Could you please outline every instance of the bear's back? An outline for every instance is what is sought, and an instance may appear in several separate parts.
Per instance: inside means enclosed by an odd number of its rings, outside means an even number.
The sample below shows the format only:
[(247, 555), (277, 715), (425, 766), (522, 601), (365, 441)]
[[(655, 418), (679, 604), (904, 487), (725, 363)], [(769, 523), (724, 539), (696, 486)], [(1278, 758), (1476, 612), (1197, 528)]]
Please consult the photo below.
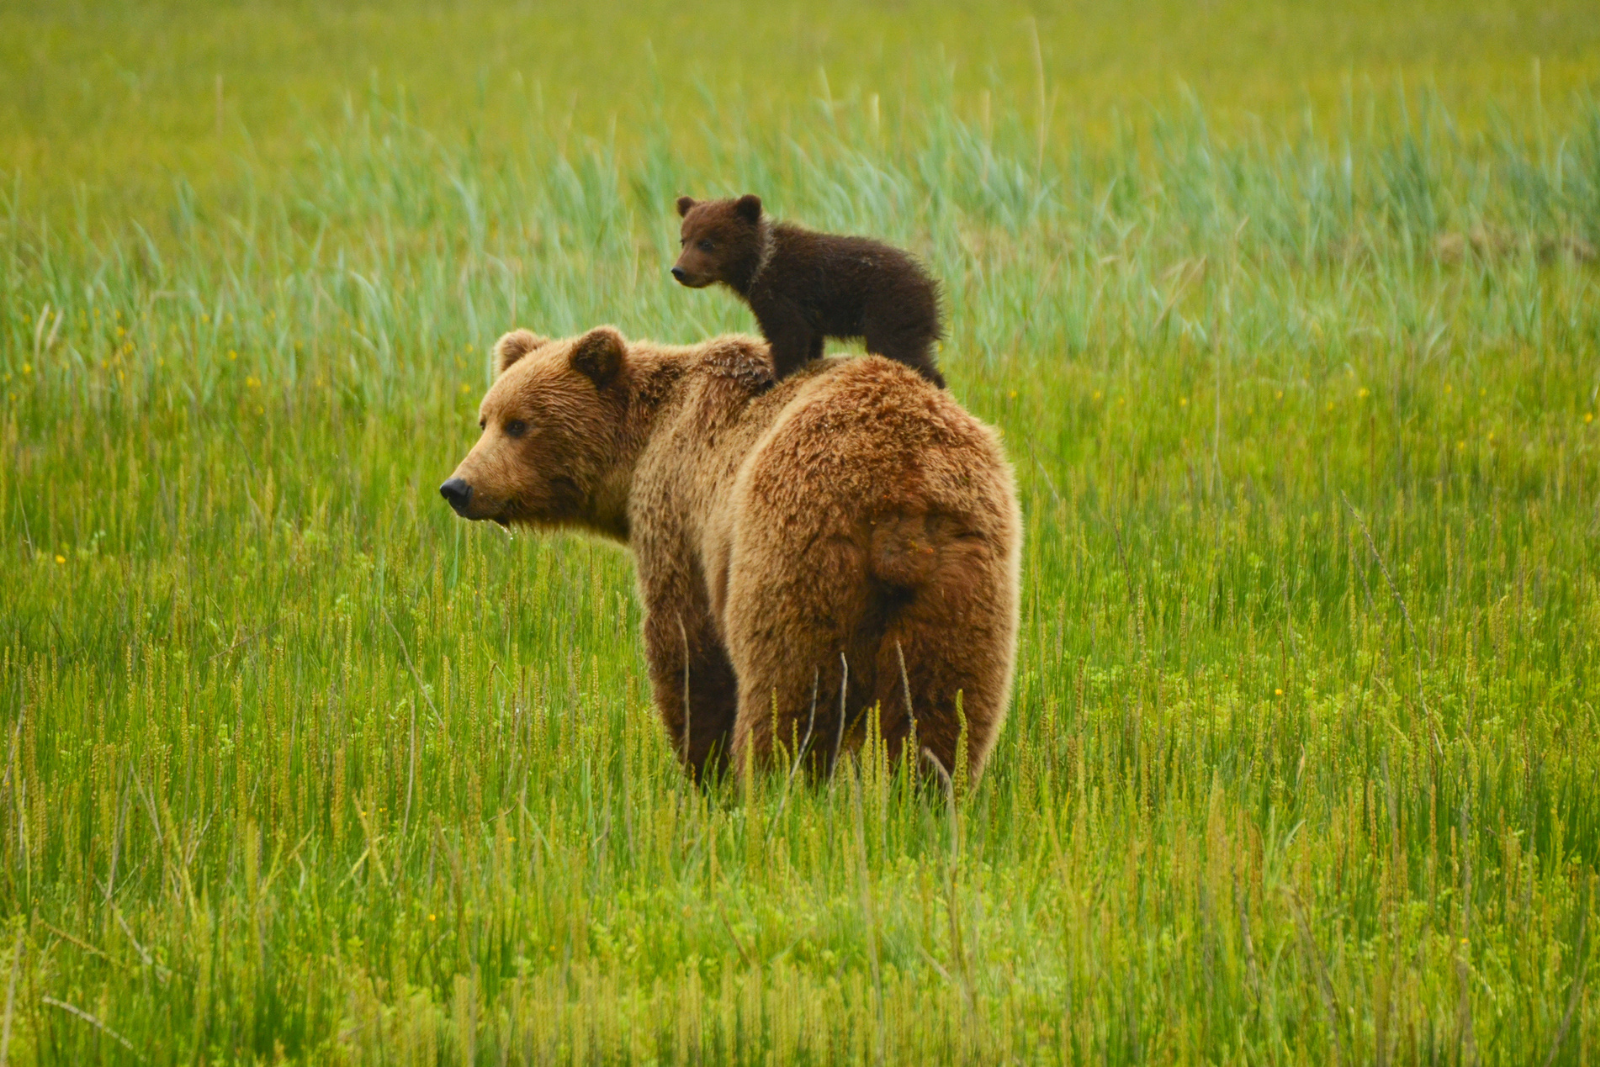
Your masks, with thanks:
[(933, 386), (905, 365), (875, 355), (823, 360), (778, 388), (789, 393), (743, 462), (754, 489), (790, 489), (814, 500), (850, 501), (869, 510), (987, 510), (999, 505), (994, 489), (1010, 494), (1010, 471), (995, 431), (964, 410), (948, 393)]

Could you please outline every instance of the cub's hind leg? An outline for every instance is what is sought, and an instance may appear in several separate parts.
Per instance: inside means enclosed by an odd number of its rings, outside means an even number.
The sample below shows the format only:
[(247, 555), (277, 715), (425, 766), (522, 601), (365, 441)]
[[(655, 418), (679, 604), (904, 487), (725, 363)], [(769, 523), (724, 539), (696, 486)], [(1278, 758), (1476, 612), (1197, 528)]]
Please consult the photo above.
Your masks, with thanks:
[(868, 351), (907, 365), (941, 389), (946, 387), (945, 379), (937, 367), (934, 356), (934, 345), (937, 339), (937, 329), (930, 333), (925, 323), (878, 319), (868, 322), (864, 335), (865, 346)]

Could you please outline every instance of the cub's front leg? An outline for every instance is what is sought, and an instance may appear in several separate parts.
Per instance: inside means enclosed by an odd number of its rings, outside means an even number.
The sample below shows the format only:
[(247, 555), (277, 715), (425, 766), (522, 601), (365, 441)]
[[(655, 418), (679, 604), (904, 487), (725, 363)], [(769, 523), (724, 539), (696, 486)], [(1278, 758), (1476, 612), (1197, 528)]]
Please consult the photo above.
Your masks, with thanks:
[(809, 323), (801, 310), (789, 302), (774, 302), (755, 309), (758, 323), (768, 343), (774, 366), (774, 381), (780, 381), (812, 359), (821, 357), (825, 337)]

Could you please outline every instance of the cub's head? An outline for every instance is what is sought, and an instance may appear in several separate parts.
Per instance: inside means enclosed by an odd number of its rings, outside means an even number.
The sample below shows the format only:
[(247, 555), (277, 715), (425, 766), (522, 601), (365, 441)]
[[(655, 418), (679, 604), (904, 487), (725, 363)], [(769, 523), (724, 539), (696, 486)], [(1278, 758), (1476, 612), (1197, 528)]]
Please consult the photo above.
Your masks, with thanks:
[(625, 538), (623, 507), (609, 490), (620, 463), (626, 395), (628, 345), (622, 335), (612, 327), (598, 327), (577, 338), (550, 341), (523, 329), (504, 335), (495, 348), (497, 377), (480, 404), (481, 437), (439, 492), (463, 518), (543, 526), (584, 525)]
[(754, 274), (760, 260), (766, 236), (762, 224), (762, 204), (758, 196), (746, 195), (736, 199), (698, 201), (686, 196), (678, 198), (677, 208), (682, 220), (680, 239), (682, 252), (670, 272), (677, 281), (690, 288), (700, 288), (719, 281), (740, 289)]

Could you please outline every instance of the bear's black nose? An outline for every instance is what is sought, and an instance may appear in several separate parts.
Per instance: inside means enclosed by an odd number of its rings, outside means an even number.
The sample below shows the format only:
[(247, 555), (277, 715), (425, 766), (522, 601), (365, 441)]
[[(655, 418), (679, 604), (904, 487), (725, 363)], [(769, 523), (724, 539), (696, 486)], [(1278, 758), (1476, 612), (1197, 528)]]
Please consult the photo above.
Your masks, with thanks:
[(443, 483), (440, 487), (440, 494), (458, 514), (465, 515), (465, 510), (472, 496), (472, 487), (462, 479), (458, 477), (453, 477)]
[(687, 273), (682, 267), (674, 266), (670, 272), (675, 279), (681, 283), (685, 281), (687, 277)]

